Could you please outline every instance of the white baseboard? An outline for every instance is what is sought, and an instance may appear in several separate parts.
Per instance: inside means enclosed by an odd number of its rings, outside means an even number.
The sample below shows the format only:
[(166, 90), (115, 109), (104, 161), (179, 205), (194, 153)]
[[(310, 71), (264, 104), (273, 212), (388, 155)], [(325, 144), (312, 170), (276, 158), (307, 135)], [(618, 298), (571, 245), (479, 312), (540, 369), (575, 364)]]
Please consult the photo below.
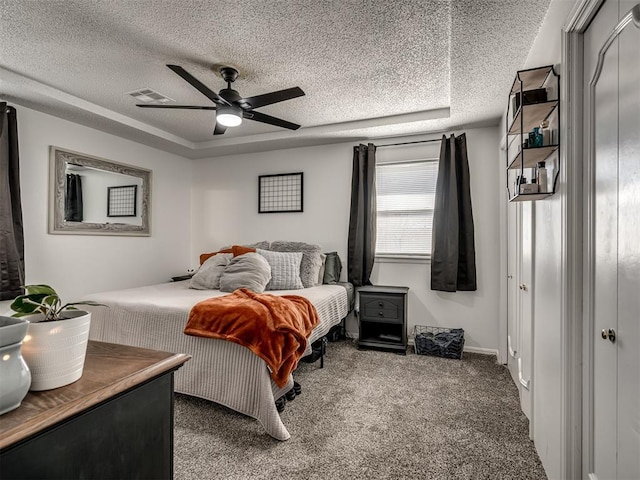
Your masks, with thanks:
[(477, 347), (469, 347), (465, 346), (463, 349), (464, 352), (483, 354), (488, 355), (492, 355), (498, 357), (498, 350), (496, 349), (492, 349)]

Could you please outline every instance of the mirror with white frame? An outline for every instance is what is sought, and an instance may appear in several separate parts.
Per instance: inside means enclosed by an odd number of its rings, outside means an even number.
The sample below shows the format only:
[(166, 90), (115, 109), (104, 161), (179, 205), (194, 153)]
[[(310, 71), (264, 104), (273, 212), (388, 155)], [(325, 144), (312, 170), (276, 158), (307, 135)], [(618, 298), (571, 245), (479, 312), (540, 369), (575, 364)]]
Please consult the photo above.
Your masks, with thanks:
[(51, 146), (50, 151), (50, 188), (49, 233), (65, 234), (114, 235), (150, 236), (149, 220), (150, 216), (151, 171), (141, 168)]

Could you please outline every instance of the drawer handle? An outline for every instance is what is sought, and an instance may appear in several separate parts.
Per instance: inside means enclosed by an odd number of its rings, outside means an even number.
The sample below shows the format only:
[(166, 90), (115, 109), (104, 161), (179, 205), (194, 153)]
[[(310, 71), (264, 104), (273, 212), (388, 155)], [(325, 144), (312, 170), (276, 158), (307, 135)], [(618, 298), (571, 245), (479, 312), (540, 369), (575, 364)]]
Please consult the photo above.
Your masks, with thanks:
[(383, 307), (383, 305), (384, 305), (382, 301), (379, 302), (379, 307)]
[(384, 312), (383, 311), (379, 311), (379, 316), (384, 316)]

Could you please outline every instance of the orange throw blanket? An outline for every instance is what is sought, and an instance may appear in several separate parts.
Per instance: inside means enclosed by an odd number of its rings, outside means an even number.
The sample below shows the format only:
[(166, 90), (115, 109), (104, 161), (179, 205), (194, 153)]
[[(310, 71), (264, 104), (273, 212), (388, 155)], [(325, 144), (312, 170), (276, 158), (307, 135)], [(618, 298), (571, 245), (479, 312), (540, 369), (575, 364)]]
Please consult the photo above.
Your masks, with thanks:
[(285, 385), (290, 374), (296, 367), (307, 346), (307, 339), (315, 326), (320, 322), (316, 309), (308, 299), (294, 295), (275, 296), (268, 294), (259, 294), (244, 288), (225, 296), (208, 299), (200, 302), (192, 307), (184, 333), (188, 335), (222, 339), (237, 343), (248, 348), (267, 363), (274, 381), (281, 387)]

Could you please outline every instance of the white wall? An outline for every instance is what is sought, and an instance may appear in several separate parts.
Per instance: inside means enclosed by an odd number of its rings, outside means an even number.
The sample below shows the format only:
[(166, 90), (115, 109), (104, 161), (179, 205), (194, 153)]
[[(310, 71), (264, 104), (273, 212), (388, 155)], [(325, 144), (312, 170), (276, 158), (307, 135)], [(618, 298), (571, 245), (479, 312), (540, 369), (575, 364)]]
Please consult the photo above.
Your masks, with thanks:
[[(23, 216), (24, 222), (26, 283), (50, 283), (65, 300), (71, 301), (93, 292), (124, 288), (168, 281), (172, 275), (184, 273), (189, 265), (190, 249), (190, 209), (191, 161), (180, 157), (26, 108), (17, 106)], [(152, 170), (151, 213), (151, 237), (138, 237), (69, 235), (52, 235), (47, 233), (49, 158), (49, 145), (56, 146)]]
[[(554, 479), (563, 478), (562, 464), (563, 414), (562, 381), (563, 375), (561, 370), (563, 346), (562, 309), (562, 298), (564, 274), (561, 269), (562, 261), (562, 223), (564, 198), (566, 194), (562, 175), (559, 180), (556, 194), (542, 201), (533, 202), (534, 221), (533, 288), (534, 295), (533, 330), (533, 420), (532, 431), (535, 445), (548, 477)], [(553, 0), (543, 24), (523, 68), (532, 68), (552, 64), (556, 66), (556, 72), (562, 74), (561, 55), (562, 27), (575, 3), (575, 0)], [(565, 107), (561, 98), (561, 109)]]
[[(353, 142), (329, 145), (205, 159), (194, 162), (192, 204), (192, 265), (196, 266), (198, 254), (232, 243), (245, 243), (262, 240), (297, 240), (321, 245), (324, 251), (338, 251), (345, 264), (342, 277), (346, 279), (346, 259), (350, 198)], [(475, 292), (443, 293), (430, 291), (429, 264), (385, 263), (377, 262), (372, 275), (372, 283), (380, 285), (404, 285), (410, 287), (409, 306), (409, 333), (415, 324), (465, 328), (467, 346), (495, 350), (498, 344), (499, 288), (499, 201), (504, 193), (499, 178), (501, 164), (498, 154), (498, 127), (466, 130), (472, 183), (471, 188), (474, 216), (479, 290)], [(304, 213), (258, 214), (258, 175), (304, 171)], [(411, 155), (418, 159), (438, 155), (438, 144), (425, 144), (419, 147), (380, 148), (379, 153), (387, 158)], [(377, 144), (401, 142), (401, 137), (388, 142), (377, 140)]]

